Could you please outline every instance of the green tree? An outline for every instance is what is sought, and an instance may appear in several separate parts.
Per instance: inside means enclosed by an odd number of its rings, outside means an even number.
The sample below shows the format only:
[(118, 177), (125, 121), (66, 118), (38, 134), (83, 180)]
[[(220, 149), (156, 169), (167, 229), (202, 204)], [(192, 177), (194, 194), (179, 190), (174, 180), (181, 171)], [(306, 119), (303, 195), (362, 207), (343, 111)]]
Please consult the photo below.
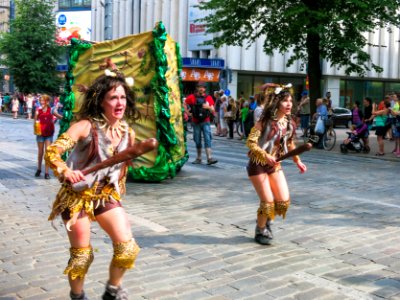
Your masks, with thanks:
[(56, 30), (55, 21), (55, 17), (53, 13), (54, 1), (48, 0), (15, 0), (16, 16), (14, 20), (11, 20), (11, 30), (3, 35), (0, 39), (0, 43), (1, 63), (9, 68), (10, 75), (12, 75), (15, 84), (21, 92), (25, 92), (58, 93), (61, 81), (56, 70), (57, 60), (64, 49), (55, 43), (55, 36)]
[[(214, 34), (214, 38), (207, 42), (218, 48), (222, 45), (249, 45), (259, 38), (264, 38), (263, 50), (267, 54), (272, 54), (274, 50), (284, 53), (292, 48), (294, 54), (287, 60), (288, 67), (296, 60), (301, 60), (308, 73), (311, 99), (315, 99), (321, 96), (321, 59), (325, 59), (338, 68), (344, 67), (346, 74), (354, 72), (363, 77), (368, 70), (374, 69), (378, 72), (384, 71), (381, 67), (372, 63), (370, 55), (365, 51), (366, 46), (377, 46), (369, 45), (364, 33), (374, 31), (378, 28), (386, 28), (390, 29), (390, 25), (399, 26), (399, 0), (272, 0), (268, 1), (262, 0), (210, 0), (201, 3), (200, 8), (212, 10), (211, 14), (203, 19), (207, 24), (207, 31)], [(312, 110), (315, 111), (315, 105), (313, 100)]]

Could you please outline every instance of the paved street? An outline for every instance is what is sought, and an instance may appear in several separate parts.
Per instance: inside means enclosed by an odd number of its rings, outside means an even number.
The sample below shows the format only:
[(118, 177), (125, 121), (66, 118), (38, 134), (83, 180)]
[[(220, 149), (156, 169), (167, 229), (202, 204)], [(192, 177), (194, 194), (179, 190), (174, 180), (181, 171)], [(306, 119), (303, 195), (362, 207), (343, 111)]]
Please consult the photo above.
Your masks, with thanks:
[[(186, 164), (175, 179), (153, 184), (128, 183), (126, 200), (123, 204), (130, 218), (135, 236), (142, 249), (134, 270), (127, 273), (124, 284), (130, 291), (130, 299), (207, 299), (211, 300), (238, 299), (322, 300), (363, 299), (400, 299), (400, 210), (399, 181), (400, 159), (394, 159), (388, 154), (378, 159), (372, 154), (367, 156), (358, 154), (343, 155), (335, 151), (314, 150), (302, 156), (310, 171), (301, 176), (292, 161), (282, 163), (290, 186), (292, 203), (285, 220), (277, 219), (273, 226), (275, 237), (273, 246), (260, 246), (253, 241), (256, 211), (258, 207), (258, 200), (245, 172), (247, 150), (243, 142), (217, 138), (214, 142), (214, 152), (219, 164), (212, 166)], [(57, 179), (34, 178), (37, 150), (31, 121), (0, 116), (0, 279), (0, 300), (23, 299), (35, 300), (67, 299), (69, 289), (66, 276), (62, 274), (67, 262), (69, 245), (63, 227), (59, 221), (54, 224), (58, 230), (53, 229), (47, 218), (50, 206), (59, 186)], [(107, 266), (112, 254), (112, 244), (94, 222), (92, 244), (95, 249), (95, 258), (87, 277), (86, 291), (89, 299), (100, 299), (107, 279)], [(195, 151), (193, 141), (190, 136), (188, 143), (192, 161)], [(391, 151), (392, 144), (388, 144), (386, 152)], [(343, 137), (346, 129), (338, 129)]]

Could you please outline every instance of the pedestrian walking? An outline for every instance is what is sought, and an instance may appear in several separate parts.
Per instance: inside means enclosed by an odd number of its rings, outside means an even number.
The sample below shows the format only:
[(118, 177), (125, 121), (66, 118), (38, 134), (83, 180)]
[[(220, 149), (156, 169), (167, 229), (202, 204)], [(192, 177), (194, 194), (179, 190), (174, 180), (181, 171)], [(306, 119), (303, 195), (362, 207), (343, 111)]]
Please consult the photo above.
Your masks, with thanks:
[(216, 132), (214, 134), (215, 136), (219, 136), (221, 133), (220, 116), (219, 109), (220, 111), (221, 102), (221, 98), (223, 94), (223, 90), (219, 90), (221, 91), (214, 91), (215, 116), (214, 119), (216, 128)]
[(219, 136), (222, 137), (226, 137), (228, 133), (228, 128), (227, 121), (225, 117), (225, 111), (227, 110), (228, 102), (228, 98), (226, 95), (222, 95), (220, 99), (221, 103), (220, 104), (219, 114), (220, 122), (220, 128), (221, 128)]
[[(250, 149), (249, 154), (249, 162), (247, 168), (248, 176), (254, 187), (260, 200), (260, 204), (257, 213), (257, 223), (255, 231), (255, 241), (263, 245), (269, 245), (273, 238), (272, 227), (271, 229), (272, 222), (277, 215), (285, 217), (290, 204), (290, 198), (288, 186), (281, 165), (277, 160), (282, 155), (295, 148), (294, 142), (296, 125), (291, 118), (292, 102), (292, 96), (288, 86), (284, 87), (277, 87), (275, 92), (272, 96), (270, 101), (266, 104), (260, 119), (252, 129), (247, 141), (247, 145)], [(294, 156), (293, 159), (302, 174), (307, 170), (307, 169), (298, 156)]]
[(32, 113), (33, 103), (34, 99), (32, 94), (28, 94), (26, 97), (27, 116), (27, 119), (32, 119)]
[(201, 137), (203, 134), (204, 141), (204, 145), (206, 153), (207, 159), (207, 164), (210, 165), (217, 163), (218, 161), (212, 157), (211, 143), (212, 137), (210, 122), (210, 115), (215, 112), (214, 107), (214, 102), (211, 96), (206, 94), (206, 87), (205, 82), (200, 81), (197, 85), (197, 90), (195, 94), (188, 95), (186, 99), (186, 104), (190, 106), (192, 115), (193, 131), (193, 138), (195, 142), (197, 151), (197, 158), (191, 163), (198, 164), (202, 164), (202, 141)]
[(380, 104), (377, 109), (376, 105), (374, 106), (372, 114), (374, 116), (375, 120), (376, 131), (375, 133), (377, 137), (378, 148), (378, 152), (374, 155), (378, 156), (382, 156), (385, 154), (384, 151), (384, 138), (389, 129), (391, 125), (387, 123), (388, 115), (390, 112), (390, 97), (386, 96), (384, 101), (383, 102), (383, 108), (381, 104)]
[(363, 112), (363, 122), (365, 122), (367, 124), (368, 130), (365, 138), (364, 139), (365, 148), (370, 149), (369, 142), (369, 136), (373, 121), (372, 110), (372, 99), (369, 97), (365, 97), (363, 100), (364, 111)]
[(9, 94), (10, 93), (6, 93), (3, 98), (3, 111), (6, 112), (10, 112), (10, 108), (11, 98)]
[(356, 126), (358, 126), (362, 121), (364, 117), (361, 108), (360, 110), (360, 105), (361, 105), (360, 101), (355, 101), (352, 110), (351, 108), (352, 118), (352, 124)]
[(304, 137), (305, 131), (308, 127), (310, 122), (310, 99), (308, 95), (308, 91), (303, 91), (301, 95), (301, 99), (297, 109), (298, 109), (297, 112), (300, 117), (300, 124), (302, 132), (302, 136), (300, 137)]
[(25, 98), (23, 93), (17, 93), (17, 97), (19, 102), (19, 106), (18, 109), (19, 113), (21, 116), (24, 115), (25, 111)]
[[(41, 108), (37, 109), (36, 113), (34, 117), (34, 132), (36, 136), (37, 145), (38, 149), (38, 159), (37, 170), (34, 177), (40, 177), (41, 174), (43, 158), (45, 150), (52, 142), (55, 129), (54, 127), (53, 118), (51, 111), (50, 104), (51, 98), (48, 94), (43, 94), (40, 99)], [(49, 165), (45, 161), (45, 179), (50, 179), (49, 170)]]
[(326, 128), (325, 123), (328, 119), (328, 117), (329, 111), (328, 111), (326, 103), (327, 101), (321, 98), (317, 98), (316, 101), (316, 112), (313, 114), (312, 119), (312, 123), (315, 124), (314, 129), (313, 127), (313, 132), (319, 136), (318, 142), (316, 146), (319, 149), (323, 149), (323, 136), (325, 132)]
[(395, 141), (395, 146), (392, 152), (396, 157), (400, 157), (400, 100), (399, 95), (396, 95), (396, 101), (392, 109), (391, 108), (391, 113), (393, 117), (393, 125), (394, 129), (393, 130), (393, 134)]
[[(91, 221), (97, 221), (100, 226), (109, 236), (113, 243), (114, 253), (109, 269), (109, 277), (102, 299), (128, 299), (127, 290), (122, 287), (122, 280), (126, 270), (133, 268), (135, 261), (140, 249), (133, 237), (127, 216), (121, 202), (121, 196), (125, 191), (125, 183), (127, 163), (118, 163), (88, 175), (84, 176), (81, 170), (103, 161), (128, 148), (134, 146), (135, 140), (135, 133), (124, 118), (135, 119), (138, 113), (135, 102), (135, 96), (125, 80), (124, 76), (116, 70), (107, 70), (105, 74), (96, 79), (92, 85), (85, 91), (85, 97), (82, 105), (76, 116), (77, 121), (48, 148), (46, 154), (46, 160), (63, 183), (56, 197), (49, 220), (53, 220), (60, 214), (65, 224), (71, 247), (68, 265), (64, 272), (68, 276), (71, 289), (70, 294), (71, 299), (87, 299), (84, 290), (84, 282), (85, 276), (94, 258), (91, 243)], [(61, 159), (61, 155), (73, 149), (66, 163)], [(73, 187), (78, 183), (85, 186), (79, 189)]]
[(19, 103), (17, 96), (13, 96), (11, 102), (11, 110), (13, 115), (13, 119), (17, 119), (18, 115)]
[(226, 106), (224, 106), (224, 118), (226, 123), (228, 127), (228, 139), (233, 139), (234, 135), (234, 124), (236, 120), (237, 115), (237, 111), (238, 109), (236, 104), (235, 99), (229, 96), (228, 101)]

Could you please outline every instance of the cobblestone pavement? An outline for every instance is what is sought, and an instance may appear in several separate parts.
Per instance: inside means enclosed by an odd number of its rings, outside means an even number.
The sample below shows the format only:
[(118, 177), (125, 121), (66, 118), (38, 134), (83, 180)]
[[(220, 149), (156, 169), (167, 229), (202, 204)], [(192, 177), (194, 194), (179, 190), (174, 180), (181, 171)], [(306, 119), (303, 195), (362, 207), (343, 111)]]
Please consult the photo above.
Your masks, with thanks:
[[(125, 205), (135, 236), (142, 249), (134, 270), (127, 273), (123, 284), (130, 290), (130, 299), (286, 299), (400, 299), (400, 239), (399, 218), (400, 208), (398, 188), (399, 161), (314, 150), (302, 156), (310, 171), (301, 176), (291, 162), (284, 162), (283, 166), (290, 186), (292, 203), (285, 220), (277, 219), (273, 226), (275, 236), (274, 245), (266, 247), (256, 244), (253, 239), (258, 200), (245, 172), (246, 148), (240, 141), (214, 140), (214, 152), (219, 163), (213, 166), (186, 164), (175, 179), (153, 184), (128, 183)], [(68, 258), (68, 244), (65, 232), (60, 222), (55, 222), (56, 232), (47, 220), (49, 208), (59, 185), (56, 179), (47, 180), (33, 177), (36, 167), (36, 146), (32, 130), (32, 122), (27, 120), (15, 120), (2, 116), (0, 120), (0, 256), (0, 300), (23, 299), (66, 299), (69, 291), (67, 279), (62, 273)], [(90, 299), (100, 299), (107, 276), (107, 266), (112, 254), (111, 242), (93, 222), (92, 244), (96, 251), (95, 258), (87, 277), (86, 291)], [(190, 155), (196, 151), (190, 137), (188, 141)]]

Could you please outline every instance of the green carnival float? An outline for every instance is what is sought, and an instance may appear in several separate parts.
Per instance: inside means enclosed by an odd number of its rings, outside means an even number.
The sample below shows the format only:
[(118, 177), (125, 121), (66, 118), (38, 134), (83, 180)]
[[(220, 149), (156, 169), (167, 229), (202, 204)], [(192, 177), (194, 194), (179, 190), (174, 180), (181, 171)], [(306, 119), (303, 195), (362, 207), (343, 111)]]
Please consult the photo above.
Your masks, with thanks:
[(183, 121), (182, 88), (182, 81), (180, 75), (182, 67), (179, 45), (167, 34), (164, 26), (160, 21), (153, 31), (109, 41), (97, 43), (91, 43), (72, 38), (69, 46), (69, 55), (68, 70), (66, 77), (65, 91), (60, 100), (64, 107), (64, 117), (60, 124), (60, 134), (66, 131), (73, 119), (74, 113), (79, 109), (83, 97), (79, 90), (80, 85), (89, 86), (94, 79), (104, 73), (104, 67), (107, 61), (111, 59), (112, 63), (127, 77), (134, 77), (134, 84), (133, 88), (137, 97), (137, 105), (141, 115), (139, 120), (129, 120), (136, 133), (136, 139), (140, 141), (154, 137), (158, 140), (159, 145), (157, 149), (138, 158), (133, 161), (133, 167), (129, 167), (129, 178), (134, 180), (155, 181), (161, 181), (167, 178), (173, 178), (188, 159), (188, 155)]

